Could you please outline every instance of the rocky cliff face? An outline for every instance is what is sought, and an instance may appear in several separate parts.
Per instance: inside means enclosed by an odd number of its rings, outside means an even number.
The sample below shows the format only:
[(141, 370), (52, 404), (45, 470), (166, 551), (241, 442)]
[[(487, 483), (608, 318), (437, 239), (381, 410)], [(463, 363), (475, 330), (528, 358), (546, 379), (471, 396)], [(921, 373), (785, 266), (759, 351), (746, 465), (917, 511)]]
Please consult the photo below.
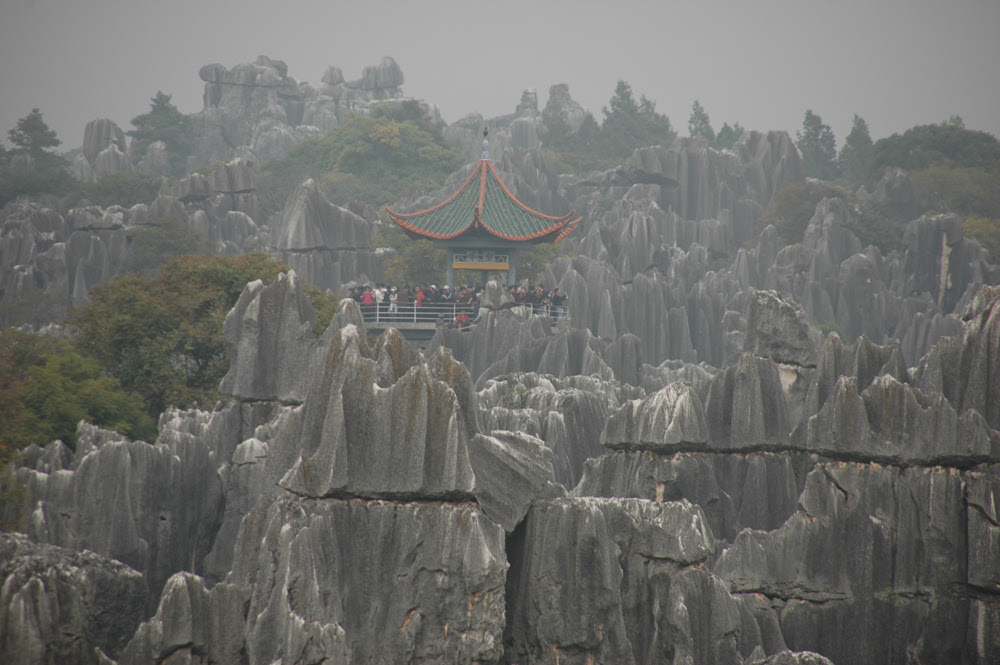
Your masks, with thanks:
[[(428, 360), (391, 329), (370, 345), (355, 303), (346, 300), (329, 329), (317, 338), (300, 282), (292, 274), (270, 285), (250, 284), (226, 325), (235, 363), (224, 383), (235, 399), (212, 412), (170, 412), (154, 447), (83, 426), (75, 455), (56, 444), (27, 452), (18, 476), (29, 490), (31, 539), (63, 547), (39, 550), (46, 561), (86, 548), (133, 566), (123, 579), (137, 590), (114, 606), (134, 633), (126, 640), (37, 605), (31, 636), (68, 625), (118, 663), (154, 663), (179, 653), (216, 662), (609, 662), (886, 662), (989, 662), (999, 651), (996, 500), (1000, 493), (1000, 433), (992, 424), (994, 343), (1000, 333), (1000, 292), (986, 286), (969, 302), (960, 336), (942, 339), (912, 371), (899, 362), (899, 347), (819, 337), (794, 303), (761, 291), (748, 304), (746, 352), (722, 371), (680, 365), (664, 368), (657, 390), (579, 374), (564, 378), (532, 372), (493, 378), (476, 392), (470, 372), (444, 347)], [(87, 599), (88, 579), (54, 575), (37, 592), (66, 584)], [(982, 376), (942, 370), (967, 363), (983, 367)], [(30, 653), (22, 639), (11, 653)]]

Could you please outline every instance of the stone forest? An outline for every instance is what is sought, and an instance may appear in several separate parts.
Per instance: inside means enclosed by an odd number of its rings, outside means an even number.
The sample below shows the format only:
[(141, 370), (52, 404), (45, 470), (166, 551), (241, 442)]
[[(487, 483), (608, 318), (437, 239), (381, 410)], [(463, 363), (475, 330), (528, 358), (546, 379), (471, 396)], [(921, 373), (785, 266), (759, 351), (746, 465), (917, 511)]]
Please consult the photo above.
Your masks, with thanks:
[[(544, 106), (527, 90), (510, 116), (442, 123), (434, 105), (402, 95), (403, 72), (390, 57), (350, 81), (331, 66), (318, 89), (293, 79), (283, 63), (263, 56), (252, 63), (203, 67), (204, 110), (182, 119), (187, 150), (99, 118), (87, 125), (83, 148), (66, 156), (66, 172), (89, 188), (69, 205), (44, 194), (12, 197), (0, 212), (0, 324), (62, 344), (113, 336), (109, 315), (85, 318), (87, 305), (125, 279), (151, 229), (182, 229), (225, 258), (261, 252), (283, 267), (271, 275), (237, 283), (225, 305), (212, 305), (225, 364), (206, 393), (165, 392), (150, 435), (132, 436), (96, 408), (73, 418), (69, 434), (6, 451), (0, 506), (6, 533), (0, 534), (0, 662), (11, 664), (589, 664), (983, 664), (1000, 662), (1000, 259), (971, 233), (962, 212), (929, 201), (913, 166), (892, 162), (860, 186), (809, 176), (811, 156), (784, 131), (740, 130), (725, 147), (704, 135), (664, 136), (584, 163), (572, 141), (598, 126), (561, 85), (554, 85)], [(563, 221), (565, 233), (515, 279), (566, 293), (564, 316), (536, 315), (512, 302), (504, 271), (483, 279), (480, 320), (466, 328), (431, 326), (429, 341), (415, 343), (393, 325), (373, 329), (348, 288), (407, 279), (407, 246), (390, 239), (398, 221), (451, 200), (481, 165), (482, 127), (489, 127), (489, 169), (523, 207)], [(449, 160), (441, 178), (390, 192), (349, 152), (314, 173), (297, 166), (362, 122), (382, 122), (362, 135), (399, 164), (419, 123)], [(97, 184), (154, 176), (150, 200), (99, 199)], [(38, 168), (38, 156), (10, 153), (4, 169), (11, 178)], [(189, 356), (173, 350), (163, 372), (187, 366)], [(798, 191), (799, 223), (780, 205)], [(985, 134), (985, 149), (1000, 163), (996, 139)]]

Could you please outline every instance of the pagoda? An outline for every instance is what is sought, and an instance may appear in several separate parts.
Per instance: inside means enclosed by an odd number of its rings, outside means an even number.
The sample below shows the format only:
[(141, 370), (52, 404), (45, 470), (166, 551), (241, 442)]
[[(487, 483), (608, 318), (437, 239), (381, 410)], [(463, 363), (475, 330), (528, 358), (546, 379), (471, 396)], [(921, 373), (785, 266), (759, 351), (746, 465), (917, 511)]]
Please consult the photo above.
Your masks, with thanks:
[(582, 217), (574, 217), (576, 210), (560, 217), (546, 215), (523, 204), (513, 195), (500, 178), (489, 157), (488, 129), (483, 130), (482, 159), (459, 190), (443, 202), (426, 210), (405, 214), (388, 210), (391, 220), (411, 237), (431, 239), (436, 247), (447, 249), (449, 253), (447, 283), (454, 288), (454, 269), (482, 271), (484, 284), (488, 271), (507, 271), (509, 286), (516, 282), (515, 262), (517, 250), (530, 244), (561, 241), (575, 229)]

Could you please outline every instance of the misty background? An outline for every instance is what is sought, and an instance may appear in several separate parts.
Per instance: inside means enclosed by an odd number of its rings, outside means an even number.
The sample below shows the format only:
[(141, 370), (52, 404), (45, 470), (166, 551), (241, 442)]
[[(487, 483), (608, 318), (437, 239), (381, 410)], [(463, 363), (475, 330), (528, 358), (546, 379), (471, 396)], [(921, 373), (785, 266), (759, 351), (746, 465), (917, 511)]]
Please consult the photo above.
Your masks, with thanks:
[(993, 0), (840, 2), (835, 3), (795, 0), (680, 2), (510, 1), (503, 4), (446, 0), (420, 2), (381, 0), (319, 3), (296, 0), (281, 2), (102, 0), (74, 3), (55, 0), (8, 0), (0, 6), (0, 123), (1, 137), (36, 106), (69, 150), (80, 146), (87, 121), (104, 116), (129, 130), (132, 118), (149, 110), (150, 99), (161, 89), (184, 114), (202, 110), (203, 84), (197, 73), (203, 65), (217, 62), (229, 68), (263, 54), (287, 62), (290, 77), (316, 85), (328, 65), (339, 66), (348, 80), (359, 78), (365, 66), (377, 64), (385, 54), (394, 57), (405, 74), (404, 94), (436, 104), (447, 124), (475, 111), (488, 118), (514, 111), (524, 89), (536, 88), (543, 106), (551, 84), (568, 83), (571, 95), (599, 120), (620, 79), (628, 81), (637, 97), (646, 95), (683, 135), (694, 99), (700, 100), (715, 127), (737, 122), (747, 129), (799, 131), (807, 108), (833, 128), (840, 148), (856, 112), (867, 121), (874, 139), (959, 115), (967, 127), (1000, 135), (1000, 39), (1000, 3)]

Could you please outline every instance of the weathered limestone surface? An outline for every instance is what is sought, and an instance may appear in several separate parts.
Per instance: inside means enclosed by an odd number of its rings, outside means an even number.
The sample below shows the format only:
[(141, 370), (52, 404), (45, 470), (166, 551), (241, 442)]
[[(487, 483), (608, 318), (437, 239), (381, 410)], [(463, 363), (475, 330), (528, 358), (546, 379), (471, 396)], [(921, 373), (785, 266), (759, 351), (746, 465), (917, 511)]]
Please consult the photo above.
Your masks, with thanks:
[(313, 374), (305, 403), (291, 414), (289, 421), (277, 437), (268, 458), (268, 476), (296, 494), (313, 497), (354, 496), (407, 498), (416, 497), (428, 498), (471, 497), (475, 479), (469, 462), (468, 441), (470, 435), (455, 392), (448, 384), (433, 377), (429, 367), (422, 363), (411, 367), (383, 387), (376, 382), (378, 366), (367, 343), (354, 325), (347, 325), (331, 340), (317, 369)]
[(220, 665), (239, 665), (245, 662), (243, 594), (239, 588), (226, 584), (217, 584), (209, 592), (200, 577), (182, 572), (174, 575), (167, 581), (156, 614), (148, 621), (139, 626), (118, 660), (118, 665), (142, 665), (153, 662), (196, 662), (201, 658)]
[[(769, 532), (743, 531), (711, 567), (734, 593), (765, 594), (776, 607), (786, 643), (793, 649), (807, 648), (825, 654), (835, 663), (900, 662), (915, 658), (918, 662), (970, 662), (976, 641), (967, 639), (977, 631), (968, 626), (971, 611), (969, 597), (956, 591), (967, 580), (967, 540), (963, 522), (947, 516), (964, 512), (964, 483), (961, 471), (944, 468), (893, 468), (870, 464), (837, 462), (817, 466), (809, 475), (797, 513), (779, 529)], [(823, 629), (831, 625), (840, 626), (834, 633)]]
[(676, 382), (641, 400), (633, 400), (625, 404), (609, 417), (602, 436), (602, 443), (610, 448), (628, 450), (649, 450), (657, 452), (665, 452), (680, 447), (692, 449), (702, 447), (708, 442), (709, 431), (702, 402), (692, 387), (684, 382)]
[(586, 459), (602, 455), (601, 435), (609, 415), (627, 401), (641, 396), (640, 390), (615, 382), (608, 382), (595, 377), (574, 376), (561, 379), (550, 375), (512, 374), (502, 378), (488, 381), (478, 395), (483, 414), (483, 431), (488, 432), (495, 430), (518, 431), (540, 438), (552, 452), (555, 480), (569, 489), (580, 481)]
[(303, 284), (294, 271), (281, 274), (273, 284), (265, 286), (258, 280), (247, 285), (236, 304), (226, 317), (224, 333), (231, 357), (230, 369), (220, 382), (219, 391), (245, 400), (265, 400), (300, 403), (304, 400), (307, 387), (306, 380), (319, 344), (313, 333), (316, 324), (314, 311)]
[(731, 540), (743, 527), (768, 530), (778, 528), (795, 512), (798, 498), (813, 460), (804, 454), (753, 453), (738, 455), (710, 453), (684, 452), (665, 455), (641, 451), (629, 452), (618, 451), (587, 462), (583, 478), (573, 491), (575, 496), (632, 497), (656, 501), (684, 499), (700, 506), (713, 532), (720, 538)]
[(506, 638), (509, 658), (539, 663), (644, 662), (738, 663), (762, 646), (756, 621), (725, 588), (721, 581), (701, 567), (713, 550), (714, 539), (699, 508), (686, 502), (654, 502), (632, 499), (572, 498), (536, 503), (511, 547), (512, 569), (507, 581), (509, 616)]
[(147, 598), (147, 589), (140, 573), (123, 564), (87, 551), (77, 552), (35, 542), (23, 534), (0, 533), (0, 573), (4, 581), (0, 597), (0, 658), (9, 665), (31, 665), (38, 663), (95, 664), (101, 662), (101, 656), (116, 658), (131, 636), (142, 617)]
[(249, 600), (245, 630), (249, 663), (298, 662), (452, 662), (493, 662), (501, 655), (505, 606), (503, 585), (507, 567), (502, 528), (486, 518), (474, 503), (391, 502), (357, 500), (305, 500), (288, 497), (262, 504), (245, 520), (230, 582), (246, 590)]
[(522, 521), (532, 501), (541, 496), (548, 483), (553, 479), (552, 452), (537, 438), (517, 432), (509, 432), (496, 430), (489, 436), (478, 434), (470, 440), (470, 459), (476, 478), (474, 493), (484, 513), (509, 533)]
[(175, 442), (152, 445), (142, 441), (129, 441), (122, 436), (82, 423), (77, 434), (77, 451), (70, 468), (45, 473), (28, 468), (18, 468), (16, 479), (26, 487), (28, 512), (26, 531), (34, 540), (74, 550), (86, 549), (126, 564), (142, 573), (153, 606), (166, 579), (175, 572), (198, 566), (211, 549), (225, 503), (216, 469), (216, 456), (201, 439), (180, 436)]

